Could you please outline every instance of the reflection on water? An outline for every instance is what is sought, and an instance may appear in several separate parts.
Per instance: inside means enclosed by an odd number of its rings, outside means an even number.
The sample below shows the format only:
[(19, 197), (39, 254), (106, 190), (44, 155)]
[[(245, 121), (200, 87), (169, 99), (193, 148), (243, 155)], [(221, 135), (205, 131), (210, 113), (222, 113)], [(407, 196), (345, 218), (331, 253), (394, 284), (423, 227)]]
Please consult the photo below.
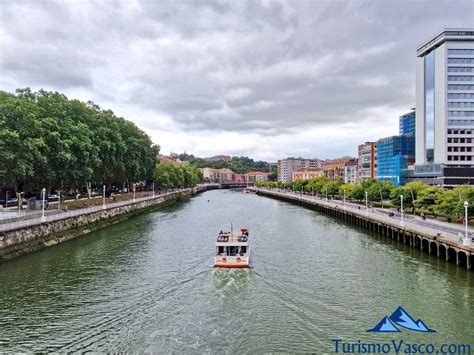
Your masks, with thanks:
[[(379, 341), (381, 336), (364, 331), (401, 305), (438, 332), (430, 335), (405, 332), (389, 337), (406, 341), (455, 342), (470, 342), (474, 311), (473, 274), (434, 257), (303, 208), (263, 197), (231, 191), (210, 191), (195, 197), (189, 201), (146, 214), (78, 239), (0, 265), (0, 351), (61, 351), (240, 352), (331, 352), (333, 338)], [(234, 228), (250, 227), (252, 269), (212, 269), (216, 232), (227, 229), (232, 221)]]

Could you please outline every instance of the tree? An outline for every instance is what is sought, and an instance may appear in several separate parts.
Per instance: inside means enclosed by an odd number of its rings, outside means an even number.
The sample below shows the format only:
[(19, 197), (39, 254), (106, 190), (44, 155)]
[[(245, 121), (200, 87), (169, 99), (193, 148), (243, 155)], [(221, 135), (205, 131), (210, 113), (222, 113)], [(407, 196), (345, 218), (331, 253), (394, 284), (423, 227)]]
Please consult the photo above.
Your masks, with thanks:
[(77, 100), (70, 100), (63, 94), (42, 90), (34, 92), (27, 88), (17, 90), (15, 94), (0, 92), (0, 184), (4, 186), (14, 186), (17, 191), (36, 192), (45, 186), (48, 191), (57, 190), (79, 190), (87, 187), (89, 191), (92, 185), (132, 182), (148, 180), (152, 177), (159, 147), (153, 144), (150, 138), (134, 124), (116, 116), (109, 110), (103, 110), (92, 102), (85, 103)]
[(431, 186), (426, 188), (419, 191), (416, 198), (414, 202), (415, 207), (418, 208), (427, 210), (433, 212), (436, 206), (437, 202), (440, 197), (440, 191), (441, 189), (435, 186)]

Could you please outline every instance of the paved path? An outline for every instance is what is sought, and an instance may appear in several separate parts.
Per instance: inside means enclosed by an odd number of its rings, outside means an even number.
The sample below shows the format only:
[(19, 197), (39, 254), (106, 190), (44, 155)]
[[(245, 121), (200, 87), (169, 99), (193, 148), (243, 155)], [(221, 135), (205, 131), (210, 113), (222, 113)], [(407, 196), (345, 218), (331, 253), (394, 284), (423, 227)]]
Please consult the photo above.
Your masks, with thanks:
[(4, 232), (12, 230), (19, 229), (30, 226), (59, 220), (91, 213), (103, 210), (111, 209), (154, 199), (158, 199), (178, 193), (193, 190), (192, 188), (187, 188), (168, 193), (158, 194), (154, 196), (150, 196), (123, 201), (110, 203), (106, 204), (105, 207), (101, 205), (87, 208), (83, 208), (71, 211), (69, 211), (52, 215), (48, 215), (43, 218), (41, 217), (0, 224), (0, 232)]
[(369, 208), (367, 209), (363, 206), (338, 200), (328, 200), (313, 196), (286, 191), (273, 190), (257, 188), (256, 190), (264, 191), (276, 195), (292, 197), (296, 199), (303, 200), (310, 202), (314, 202), (328, 207), (346, 209), (352, 213), (391, 225), (400, 228), (409, 229), (421, 234), (440, 237), (464, 248), (468, 247), (474, 249), (474, 241), (472, 241), (474, 234), (474, 230), (471, 228), (468, 229), (469, 239), (471, 239), (471, 243), (460, 240), (460, 232), (464, 238), (465, 230), (462, 226), (457, 227), (446, 222), (429, 220), (424, 220), (416, 218), (411, 215), (404, 214), (402, 221), (400, 214), (390, 217), (387, 210)]

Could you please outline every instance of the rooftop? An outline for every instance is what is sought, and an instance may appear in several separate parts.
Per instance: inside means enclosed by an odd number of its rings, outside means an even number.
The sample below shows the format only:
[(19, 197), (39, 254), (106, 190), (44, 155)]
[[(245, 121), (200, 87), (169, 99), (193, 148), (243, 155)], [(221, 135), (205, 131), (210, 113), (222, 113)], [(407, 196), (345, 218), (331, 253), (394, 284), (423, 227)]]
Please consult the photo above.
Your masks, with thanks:
[(442, 31), (429, 39), (429, 40), (418, 46), (417, 51), (417, 56), (419, 57), (424, 56), (428, 52), (433, 49), (439, 46), (448, 40), (465, 41), (474, 41), (474, 28), (447, 28)]

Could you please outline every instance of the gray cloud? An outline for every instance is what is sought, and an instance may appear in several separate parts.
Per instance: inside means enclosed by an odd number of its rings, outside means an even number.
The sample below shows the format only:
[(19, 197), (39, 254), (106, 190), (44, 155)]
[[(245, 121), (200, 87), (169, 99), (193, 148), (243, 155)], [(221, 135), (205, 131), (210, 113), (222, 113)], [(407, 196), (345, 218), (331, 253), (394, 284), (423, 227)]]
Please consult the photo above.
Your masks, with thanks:
[[(127, 106), (129, 111), (147, 111), (171, 118), (174, 125), (184, 132), (216, 131), (251, 133), (267, 136), (295, 133), (305, 128), (365, 121), (384, 124), (397, 118), (374, 113), (379, 107), (402, 112), (414, 105), (414, 75), (416, 46), (444, 27), (474, 27), (474, 6), (472, 1), (430, 0), (367, 1), (318, 0), (272, 1), (45, 1), (3, 1), (1, 9), (0, 66), (0, 88), (8, 90), (27, 86), (60, 90), (73, 95), (79, 91), (105, 107)], [(155, 123), (138, 117), (130, 117), (145, 128), (154, 129)], [(359, 140), (365, 140), (362, 131)]]

